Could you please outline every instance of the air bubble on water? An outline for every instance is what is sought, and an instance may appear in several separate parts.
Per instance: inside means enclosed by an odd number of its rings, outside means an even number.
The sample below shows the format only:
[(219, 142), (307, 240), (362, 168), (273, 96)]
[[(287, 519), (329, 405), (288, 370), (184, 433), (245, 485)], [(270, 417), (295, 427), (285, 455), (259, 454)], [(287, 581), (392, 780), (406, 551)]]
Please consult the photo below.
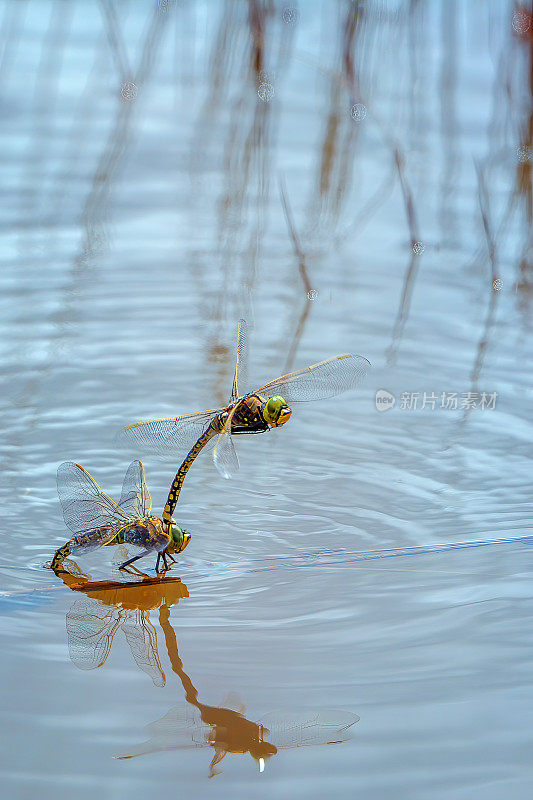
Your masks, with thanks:
[(258, 97), (264, 102), (270, 102), (274, 95), (274, 88), (272, 84), (268, 83), (261, 83), (257, 90)]
[(351, 108), (350, 114), (353, 120), (357, 122), (361, 122), (366, 118), (367, 114), (367, 110), (365, 105), (361, 103), (355, 103)]
[(258, 75), (258, 83), (260, 84), (269, 83), (273, 83), (274, 79), (274, 74), (269, 72), (265, 70), (261, 70)]
[(124, 82), (121, 87), (121, 95), (124, 100), (128, 101), (135, 100), (137, 96), (138, 90), (137, 86), (132, 82)]
[(293, 25), (297, 23), (299, 15), (298, 9), (293, 7), (287, 7), (283, 9), (282, 16), (283, 21), (288, 25)]
[(531, 148), (526, 145), (522, 145), (517, 148), (516, 152), (517, 154), (517, 158), (520, 163), (529, 163), (531, 160)]
[(526, 34), (530, 30), (531, 24), (531, 19), (528, 13), (521, 10), (517, 10), (513, 15), (512, 24), (513, 28), (517, 34), (522, 35)]

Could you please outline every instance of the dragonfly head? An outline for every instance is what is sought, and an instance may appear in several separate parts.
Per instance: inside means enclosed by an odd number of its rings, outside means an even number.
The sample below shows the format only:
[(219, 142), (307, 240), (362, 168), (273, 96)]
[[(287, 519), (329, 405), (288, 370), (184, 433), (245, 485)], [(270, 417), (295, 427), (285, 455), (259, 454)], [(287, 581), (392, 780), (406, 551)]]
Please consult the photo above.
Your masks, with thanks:
[(265, 760), (277, 754), (277, 749), (275, 745), (265, 741), (259, 741), (250, 746), (249, 751), (252, 757), (259, 762), (260, 771), (263, 771)]
[(289, 419), (291, 415), (291, 410), (285, 399), (280, 396), (272, 396), (265, 404), (262, 411), (263, 419), (272, 427), (278, 427), (286, 423)]
[(170, 553), (178, 553), (182, 552), (191, 540), (191, 534), (187, 531), (181, 528), (178, 524), (172, 523), (169, 527), (170, 542), (167, 547), (167, 551)]

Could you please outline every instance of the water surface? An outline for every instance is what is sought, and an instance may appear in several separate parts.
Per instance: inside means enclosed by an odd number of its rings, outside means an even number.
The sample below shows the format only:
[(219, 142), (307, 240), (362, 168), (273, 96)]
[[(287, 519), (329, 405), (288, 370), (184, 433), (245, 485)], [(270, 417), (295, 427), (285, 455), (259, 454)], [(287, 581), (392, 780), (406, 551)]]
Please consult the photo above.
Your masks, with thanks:
[[(287, 797), (524, 798), (530, 778), (531, 727), (525, 710), (531, 705), (531, 407), (531, 167), (528, 17), (517, 18), (511, 3), (310, 3), (264, 10), (262, 3), (113, 4), (55, 3), (8, 2), (0, 24), (3, 121), (0, 169), (4, 189), (0, 285), (3, 543), (1, 565), (3, 787), (9, 798), (78, 796), (176, 796)], [(243, 315), (251, 324), (251, 385), (341, 352), (361, 353), (374, 367), (361, 391), (296, 408), (286, 428), (236, 442), (242, 470), (224, 482), (205, 452), (190, 471), (175, 516), (194, 536), (163, 594), (131, 597), (65, 585), (42, 566), (67, 536), (56, 495), (55, 470), (65, 459), (81, 462), (116, 499), (130, 458), (143, 457), (156, 513), (162, 508), (176, 464), (141, 453), (119, 452), (112, 441), (119, 426), (131, 421), (224, 405), (231, 387), (236, 320)], [(209, 770), (216, 750), (196, 702), (268, 727), (279, 751), (264, 759), (231, 753)], [(125, 580), (114, 568), (120, 554), (105, 551), (82, 561), (93, 582)], [(364, 552), (483, 540), (500, 544), (362, 559)], [(124, 759), (154, 737), (168, 749)], [(378, 389), (395, 395), (393, 409), (375, 409)], [(298, 242), (291, 238), (279, 187), (283, 185)]]

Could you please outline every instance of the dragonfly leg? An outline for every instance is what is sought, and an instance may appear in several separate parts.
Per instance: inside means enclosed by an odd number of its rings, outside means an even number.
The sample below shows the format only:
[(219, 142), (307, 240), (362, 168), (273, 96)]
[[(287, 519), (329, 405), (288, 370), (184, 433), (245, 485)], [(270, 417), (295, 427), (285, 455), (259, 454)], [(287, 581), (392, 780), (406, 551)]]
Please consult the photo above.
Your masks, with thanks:
[[(156, 563), (156, 572), (161, 573), (165, 573), (170, 568), (166, 559), (166, 555), (164, 551), (161, 552), (158, 555)], [(164, 561), (163, 562), (164, 566), (160, 571), (159, 566), (160, 560)]]
[(136, 566), (132, 565), (128, 566), (130, 567), (126, 567), (123, 571), (127, 572), (129, 574), (136, 575), (140, 576), (144, 578), (150, 578), (151, 576), (137, 568)]
[(144, 550), (138, 555), (128, 560), (119, 566), (118, 568), (122, 570), (124, 569), (139, 559), (147, 555), (152, 551), (150, 550)]

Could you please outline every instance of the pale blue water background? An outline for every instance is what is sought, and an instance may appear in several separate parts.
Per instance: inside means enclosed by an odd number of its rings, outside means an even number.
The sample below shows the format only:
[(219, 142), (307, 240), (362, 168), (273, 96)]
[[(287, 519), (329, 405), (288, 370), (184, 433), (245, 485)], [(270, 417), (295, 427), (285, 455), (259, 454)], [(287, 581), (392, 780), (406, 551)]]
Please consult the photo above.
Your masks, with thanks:
[[(361, 3), (352, 46), (355, 82), (348, 86), (340, 52), (350, 14), (350, 3), (301, 3), (297, 25), (284, 23), (282, 3), (264, 20), (264, 81), (275, 89), (270, 103), (261, 101), (251, 73), (250, 5), (244, 3), (102, 4), (7, 2), (0, 22), (2, 118), (0, 168), (2, 188), (0, 302), (2, 564), (2, 790), (5, 797), (176, 797), (217, 797), (526, 798), (531, 789), (531, 544), (526, 542), (365, 562), (313, 553), (324, 550), (352, 552), (438, 543), (526, 537), (531, 534), (531, 260), (525, 193), (515, 193), (530, 105), (527, 46), (513, 31), (513, 6), (500, 2)], [(244, 315), (251, 325), (251, 382), (260, 384), (283, 372), (307, 301), (280, 201), (278, 178), (282, 174), (315, 291), (294, 353), (294, 369), (344, 351), (361, 353), (373, 363), (373, 374), (359, 392), (296, 408), (285, 430), (237, 441), (241, 472), (224, 482), (205, 453), (190, 471), (176, 516), (194, 535), (178, 569), (190, 595), (170, 611), (181, 658), (203, 701), (215, 705), (237, 692), (251, 720), (277, 709), (339, 709), (360, 715), (349, 742), (280, 751), (260, 773), (249, 755), (226, 755), (220, 775), (208, 780), (209, 748), (169, 752), (121, 762), (111, 755), (145, 739), (144, 728), (183, 700), (153, 613), (167, 686), (158, 689), (136, 665), (120, 633), (103, 668), (80, 672), (69, 659), (64, 618), (76, 597), (42, 566), (67, 536), (56, 497), (55, 470), (65, 458), (82, 463), (115, 498), (131, 455), (113, 448), (113, 434), (125, 422), (223, 405), (231, 386), (236, 320)], [(423, 251), (413, 266), (403, 326), (396, 323), (411, 256), (410, 238), (394, 153), (401, 152)], [(493, 282), (480, 210), (476, 162), (484, 177), (500, 287), (487, 324)], [(441, 392), (497, 392), (495, 410), (441, 410)], [(176, 464), (143, 457), (156, 511), (161, 508)], [(436, 409), (402, 410), (403, 392), (436, 393)], [(114, 554), (102, 553), (83, 562), (93, 575), (110, 577)], [(396, 394), (395, 408), (379, 414), (373, 401), (378, 388)], [(354, 102), (365, 103), (368, 115), (358, 123), (349, 114)]]

